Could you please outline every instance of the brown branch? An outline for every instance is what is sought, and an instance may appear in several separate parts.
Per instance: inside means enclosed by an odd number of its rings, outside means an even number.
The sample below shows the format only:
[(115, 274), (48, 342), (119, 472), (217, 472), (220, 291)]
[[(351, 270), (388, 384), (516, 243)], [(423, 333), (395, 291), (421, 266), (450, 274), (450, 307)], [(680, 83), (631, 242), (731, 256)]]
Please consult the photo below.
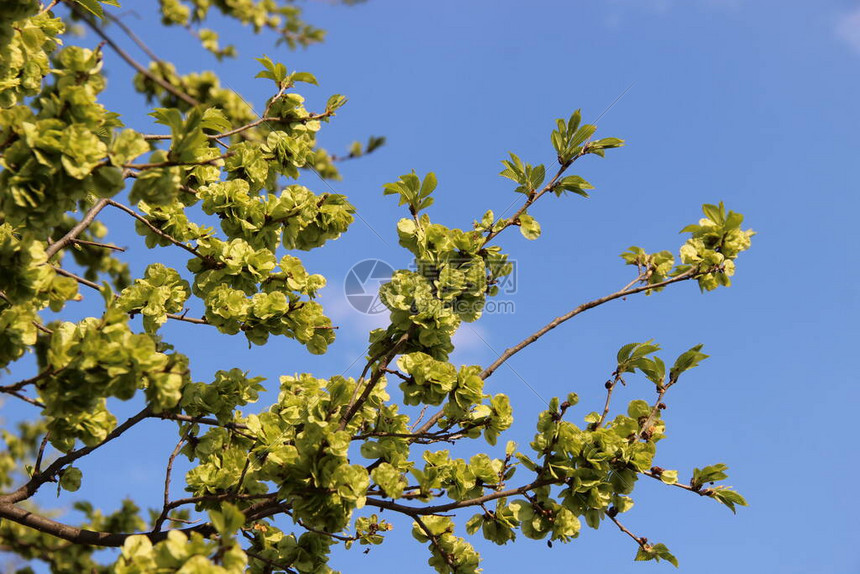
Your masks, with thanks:
[(180, 439), (169, 457), (165, 475), (163, 497), (163, 508), (161, 513), (154, 522), (152, 531), (156, 532), (160, 531), (169, 511), (169, 494), (173, 464), (180, 451), (187, 439), (188, 433), (186, 432)]
[(41, 9), (38, 15), (41, 15), (50, 11), (62, 0), (52, 0), (48, 5)]
[[(80, 284), (96, 290), (101, 291), (101, 286), (95, 283), (57, 266), (53, 266), (54, 270), (59, 274), (74, 279)], [(169, 313), (165, 316), (169, 319), (182, 321), (194, 324), (210, 325), (210, 323), (204, 318), (199, 318), (187, 317), (184, 313), (180, 315), (178, 314)], [(0, 392), (5, 392), (2, 386), (0, 388)]]
[(87, 455), (123, 434), (126, 431), (144, 419), (150, 416), (151, 412), (150, 407), (149, 405), (135, 415), (131, 417), (112, 431), (98, 444), (81, 448), (70, 452), (54, 461), (44, 472), (34, 473), (28, 482), (11, 493), (0, 495), (0, 504), (12, 504), (29, 498), (45, 483), (51, 481), (60, 470), (82, 457)]
[[(639, 473), (657, 480), (664, 484), (682, 489), (691, 492), (693, 492), (701, 496), (710, 497), (713, 493), (713, 489), (708, 489), (696, 488), (689, 484), (677, 482), (673, 483), (664, 483), (661, 476), (663, 469), (653, 466), (651, 471), (639, 471)], [(658, 470), (660, 472), (654, 472)]]
[(188, 317), (184, 314), (174, 314), (170, 313), (166, 315), (168, 319), (177, 320), (195, 324), (209, 325), (210, 323), (204, 318), (197, 319), (199, 318)]
[(607, 394), (603, 411), (600, 418), (595, 425), (594, 429), (600, 428), (604, 423), (609, 412), (611, 400), (614, 389), (620, 381), (623, 385), (624, 383), (620, 373), (616, 372), (613, 379), (606, 382)]
[(123, 32), (152, 60), (160, 65), (163, 65), (163, 60), (158, 57), (140, 38), (133, 30), (118, 18), (108, 12), (105, 12), (106, 19), (118, 25)]
[[(372, 375), (360, 397), (356, 401), (351, 401), (339, 424), (339, 430), (344, 430), (347, 425), (355, 414), (369, 397), (378, 381), (383, 375), (389, 363), (397, 353), (398, 349), (408, 340), (409, 332), (403, 334), (393, 346), (383, 356), (380, 363)], [(363, 378), (362, 376), (357, 384), (357, 388)], [(366, 372), (368, 367), (364, 367)]]
[(155, 75), (134, 59), (127, 52), (117, 45), (115, 41), (109, 36), (89, 17), (77, 6), (75, 2), (67, 2), (71, 10), (77, 14), (87, 25), (91, 29), (99, 36), (128, 64), (138, 72), (165, 90), (188, 104), (192, 106), (197, 106), (200, 102), (177, 88), (162, 78)]
[(60, 239), (49, 246), (45, 251), (47, 259), (51, 259), (55, 254), (67, 246), (81, 234), (86, 229), (90, 226), (95, 218), (102, 209), (108, 204), (109, 200), (104, 198), (97, 201), (84, 216), (83, 219), (70, 230)]
[(56, 373), (50, 368), (49, 368), (30, 378), (19, 381), (10, 385), (0, 386), (0, 392), (16, 391), (20, 390), (29, 385), (38, 383), (41, 380)]
[(196, 166), (209, 165), (219, 166), (218, 162), (222, 161), (235, 154), (229, 152), (227, 153), (210, 159), (190, 161), (167, 161), (151, 163), (134, 163), (124, 164), (120, 167), (130, 170), (138, 170), (155, 169), (169, 167)]
[(624, 526), (621, 522), (617, 520), (615, 513), (611, 513), (607, 512), (607, 516), (615, 523), (622, 532), (626, 534), (634, 540), (638, 545), (644, 549), (647, 547), (647, 538), (637, 536)]
[(155, 413), (150, 415), (150, 418), (159, 418), (165, 420), (171, 420), (179, 422), (195, 423), (221, 427), (233, 430), (238, 429), (247, 431), (248, 427), (242, 423), (228, 422), (223, 423), (214, 418), (200, 417), (195, 417), (181, 414), (163, 413)]
[(139, 221), (149, 228), (154, 233), (167, 240), (171, 243), (187, 251), (193, 255), (207, 262), (210, 262), (210, 258), (201, 254), (198, 250), (176, 239), (158, 228), (145, 218), (130, 208), (108, 198), (105, 203), (125, 212)]
[(37, 399), (32, 398), (27, 396), (19, 391), (13, 391), (3, 391), (4, 393), (12, 396), (39, 408), (45, 408), (46, 405)]
[(456, 573), (457, 569), (457, 564), (453, 557), (441, 547), (437, 536), (433, 534), (431, 530), (427, 526), (419, 516), (413, 516), (416, 523), (430, 540), (432, 544), (450, 567), (452, 571)]
[(283, 571), (289, 574), (298, 574), (297, 571), (292, 569), (287, 565), (280, 564), (276, 562), (263, 557), (249, 550), (245, 550), (245, 554), (250, 557), (261, 562), (274, 569), (279, 571)]
[(480, 376), (485, 379), (492, 375), (499, 367), (511, 357), (539, 339), (548, 332), (574, 317), (590, 309), (601, 305), (610, 301), (631, 295), (656, 289), (675, 283), (691, 279), (698, 276), (700, 272), (691, 270), (658, 283), (643, 285), (630, 289), (618, 291), (609, 295), (584, 303), (567, 313), (558, 317), (516, 345), (505, 350), (498, 359), (484, 370)]
[(250, 500), (254, 500), (263, 499), (269, 501), (273, 501), (277, 499), (278, 493), (245, 494), (227, 493), (218, 494), (204, 495), (175, 500), (167, 504), (168, 510), (174, 509), (180, 506), (210, 501), (217, 501)]
[[(517, 344), (507, 349), (489, 366), (479, 375), (483, 379), (487, 379), (512, 356), (521, 351), (555, 328), (576, 316), (588, 310), (614, 300), (635, 294), (645, 292), (679, 282), (692, 279), (706, 272), (693, 269), (658, 283), (642, 285), (634, 288), (626, 288), (611, 294), (582, 304), (567, 313), (556, 318)], [(442, 411), (439, 411), (418, 429), (417, 433), (425, 433), (442, 418)]]
[(554, 189), (559, 179), (564, 173), (576, 160), (585, 155), (587, 146), (584, 145), (581, 152), (560, 166), (558, 170), (551, 180), (538, 192), (534, 191), (530, 194), (522, 206), (509, 219), (507, 224), (497, 230), (491, 230), (485, 238), (483, 244), (485, 245), (507, 228), (519, 224), (519, 217), (525, 213), (527, 209), (544, 195)]
[(406, 506), (395, 502), (368, 497), (366, 501), (367, 505), (394, 511), (413, 517), (423, 515), (439, 514), (471, 506), (477, 506), (496, 499), (525, 494), (527, 492), (536, 488), (559, 482), (557, 479), (541, 479), (516, 488), (487, 494), (480, 497), (438, 505), (423, 507)]
[(102, 287), (95, 283), (77, 275), (58, 266), (52, 265), (55, 272), (59, 274), (73, 279), (80, 284), (96, 290), (100, 291)]
[[(46, 534), (80, 545), (111, 547), (117, 547), (122, 546), (127, 538), (134, 535), (142, 534), (155, 543), (167, 538), (169, 531), (142, 533), (114, 533), (93, 531), (64, 524), (22, 508), (8, 502), (0, 502), (0, 518), (4, 518)], [(216, 530), (208, 523), (180, 530), (180, 532), (187, 534), (198, 532), (205, 537), (212, 535)]]
[(50, 432), (48, 431), (43, 438), (39, 448), (36, 460), (34, 464), (33, 471), (34, 474), (39, 474), (43, 458), (44, 453), (48, 443), (50, 436)]
[(94, 241), (83, 240), (79, 239), (72, 239), (72, 242), (83, 245), (103, 248), (123, 252), (127, 249), (112, 244), (108, 244)]
[[(241, 134), (246, 131), (260, 126), (264, 124), (279, 124), (306, 123), (310, 121), (321, 120), (334, 115), (330, 110), (322, 113), (312, 114), (304, 118), (294, 117), (281, 117), (269, 116), (265, 113), (259, 118), (251, 122), (228, 131), (215, 134), (205, 134), (208, 139), (217, 141), (226, 147), (228, 147), (222, 142), (218, 141), (223, 138)], [(172, 139), (173, 135), (163, 134), (148, 134), (143, 136), (145, 140), (152, 141), (162, 141)], [(171, 164), (174, 165), (187, 165), (185, 164)]]
[(424, 433), (421, 434), (413, 433), (369, 432), (353, 436), (351, 440), (355, 441), (360, 440), (365, 440), (369, 438), (402, 438), (409, 439), (416, 444), (430, 444), (438, 442), (451, 442), (464, 437), (466, 432), (472, 429), (463, 429), (453, 432)]

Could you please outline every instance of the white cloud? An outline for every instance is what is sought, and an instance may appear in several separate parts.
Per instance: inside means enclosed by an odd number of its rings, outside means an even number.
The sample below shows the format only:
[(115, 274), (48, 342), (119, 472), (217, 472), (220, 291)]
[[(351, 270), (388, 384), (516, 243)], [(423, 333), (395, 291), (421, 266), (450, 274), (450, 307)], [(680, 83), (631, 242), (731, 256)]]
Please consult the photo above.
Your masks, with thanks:
[(836, 24), (836, 35), (858, 53), (860, 53), (860, 6), (852, 11), (844, 14), (839, 18)]

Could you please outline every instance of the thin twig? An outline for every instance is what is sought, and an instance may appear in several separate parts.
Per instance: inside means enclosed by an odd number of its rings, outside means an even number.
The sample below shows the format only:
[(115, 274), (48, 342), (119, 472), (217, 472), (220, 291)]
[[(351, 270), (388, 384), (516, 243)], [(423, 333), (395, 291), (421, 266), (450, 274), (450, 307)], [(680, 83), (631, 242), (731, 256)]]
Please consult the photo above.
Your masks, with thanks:
[[(389, 363), (397, 353), (398, 349), (406, 342), (409, 336), (409, 332), (403, 334), (391, 348), (383, 357), (380, 363), (375, 371), (372, 375), (360, 397), (356, 401), (351, 401), (339, 424), (339, 430), (344, 430), (347, 425), (355, 414), (369, 397), (378, 381), (383, 375), (385, 370)], [(357, 388), (361, 381), (361, 378), (357, 384)]]
[(125, 212), (145, 225), (154, 233), (167, 240), (171, 243), (187, 251), (193, 255), (207, 262), (210, 262), (210, 258), (201, 254), (198, 250), (176, 239), (158, 228), (145, 218), (130, 208), (113, 200), (106, 199), (107, 204), (117, 208)]
[(209, 325), (210, 323), (204, 318), (197, 319), (199, 318), (188, 317), (184, 314), (180, 315), (170, 313), (166, 315), (168, 319), (177, 320), (195, 324)]
[(29, 481), (11, 493), (0, 495), (0, 504), (20, 502), (29, 498), (45, 483), (53, 479), (56, 474), (62, 469), (80, 458), (89, 454), (120, 436), (129, 429), (151, 415), (151, 408), (147, 406), (135, 415), (131, 417), (112, 431), (100, 442), (92, 446), (86, 446), (70, 452), (54, 461), (45, 471), (32, 475)]
[(55, 272), (59, 274), (73, 279), (80, 284), (96, 290), (101, 291), (101, 286), (95, 283), (77, 275), (69, 271), (58, 266), (52, 265)]
[(47, 6), (41, 9), (38, 15), (41, 15), (50, 11), (62, 0), (52, 0)]
[(663, 469), (660, 469), (660, 474), (653, 471), (658, 468), (653, 466), (651, 471), (640, 471), (640, 474), (650, 477), (659, 481), (664, 484), (667, 484), (691, 492), (693, 492), (701, 496), (710, 497), (713, 492), (713, 489), (709, 489), (695, 488), (689, 484), (681, 483), (680, 482), (668, 483), (663, 482), (661, 476)]
[(453, 572), (457, 572), (457, 564), (453, 556), (442, 548), (437, 536), (433, 534), (431, 530), (427, 526), (419, 516), (413, 516), (416, 523), (430, 540), (432, 545), (436, 548), (440, 555), (442, 556)]
[(476, 498), (436, 505), (423, 507), (406, 506), (395, 502), (368, 497), (365, 501), (367, 505), (395, 511), (410, 516), (429, 515), (445, 513), (451, 511), (472, 506), (477, 506), (494, 500), (523, 494), (541, 486), (545, 486), (559, 481), (559, 479), (540, 479), (519, 487), (502, 491), (492, 492)]
[(33, 473), (35, 474), (39, 474), (45, 450), (50, 437), (50, 431), (48, 431), (43, 438), (40, 445), (35, 463), (34, 462)]
[(594, 429), (600, 428), (604, 423), (609, 412), (611, 400), (614, 389), (619, 382), (623, 384), (624, 382), (621, 376), (621, 374), (616, 372), (613, 379), (607, 382), (607, 394), (603, 411), (600, 418), (594, 426)]
[(51, 259), (55, 254), (68, 245), (90, 225), (98, 214), (109, 202), (108, 198), (103, 198), (96, 202), (85, 215), (82, 220), (61, 238), (49, 246), (45, 251), (47, 259)]
[(484, 370), (480, 376), (485, 379), (492, 375), (505, 361), (531, 344), (553, 329), (583, 312), (613, 300), (621, 298), (626, 296), (656, 289), (675, 283), (691, 279), (699, 275), (699, 271), (691, 270), (661, 282), (637, 287), (632, 289), (622, 290), (580, 305), (571, 311), (556, 318), (516, 345), (505, 350), (498, 359)]
[(70, 9), (76, 13), (87, 25), (91, 29), (98, 35), (128, 64), (138, 72), (165, 90), (191, 106), (197, 106), (200, 102), (177, 88), (162, 78), (158, 77), (147, 69), (133, 58), (124, 50), (94, 22), (73, 2), (69, 2)]
[(637, 544), (643, 548), (646, 548), (647, 544), (647, 539), (637, 536), (628, 529), (619, 521), (617, 519), (614, 514), (607, 513), (607, 515), (616, 525), (622, 532), (626, 534), (634, 540)]
[(12, 396), (39, 408), (45, 408), (46, 405), (40, 401), (29, 397), (19, 391), (3, 391), (4, 393)]
[(127, 249), (115, 245), (92, 241), (77, 239), (76, 238), (71, 240), (73, 243), (84, 245), (98, 247), (123, 252)]
[(229, 422), (223, 423), (214, 418), (200, 417), (195, 417), (181, 414), (163, 413), (153, 413), (150, 418), (160, 418), (164, 420), (171, 420), (179, 422), (195, 423), (221, 427), (233, 430), (239, 429), (244, 430), (248, 429), (247, 425), (241, 423)]
[(135, 34), (133, 30), (118, 18), (108, 12), (105, 12), (105, 17), (112, 22), (118, 25), (127, 36), (152, 60), (161, 65), (163, 65), (163, 61)]
[[(639, 286), (631, 289), (627, 288), (580, 305), (569, 312), (556, 318), (517, 344), (507, 349), (489, 366), (479, 375), (482, 379), (486, 379), (515, 354), (521, 351), (555, 328), (576, 316), (588, 310), (613, 300), (659, 288), (675, 283), (695, 278), (705, 272), (692, 269), (684, 273), (658, 283)], [(443, 417), (442, 411), (439, 411), (418, 429), (417, 433), (425, 433)]]
[(188, 433), (186, 432), (180, 439), (169, 457), (165, 475), (163, 498), (163, 508), (161, 513), (154, 523), (152, 532), (159, 532), (169, 512), (169, 494), (173, 464), (180, 451), (187, 439)]
[(9, 385), (4, 386), (0, 386), (0, 392), (16, 391), (20, 390), (29, 385), (38, 383), (41, 380), (56, 373), (58, 371), (53, 371), (50, 367), (35, 376), (28, 379), (25, 379)]

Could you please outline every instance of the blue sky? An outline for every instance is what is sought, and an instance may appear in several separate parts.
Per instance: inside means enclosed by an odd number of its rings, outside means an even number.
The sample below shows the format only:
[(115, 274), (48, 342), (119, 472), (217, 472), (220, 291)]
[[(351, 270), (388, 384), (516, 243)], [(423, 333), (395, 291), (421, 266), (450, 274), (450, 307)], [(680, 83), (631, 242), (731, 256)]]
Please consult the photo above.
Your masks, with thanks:
[[(657, 463), (688, 478), (692, 467), (722, 462), (730, 465), (730, 481), (751, 503), (735, 516), (717, 504), (656, 483), (639, 481), (636, 507), (624, 518), (633, 531), (669, 545), (685, 572), (859, 572), (857, 507), (850, 476), (857, 476), (855, 407), (860, 400), (854, 367), (858, 333), (857, 268), (857, 130), (860, 125), (860, 3), (732, 0), (611, 0), (604, 2), (437, 1), (430, 3), (372, 0), (352, 8), (317, 1), (305, 4), (307, 19), (329, 31), (325, 44), (297, 52), (275, 47), (271, 36), (251, 37), (229, 24), (223, 28), (239, 49), (239, 58), (220, 67), (180, 30), (161, 31), (146, 7), (126, 20), (184, 72), (212, 68), (260, 109), (271, 83), (253, 79), (263, 52), (293, 69), (316, 73), (320, 88), (302, 88), (311, 109), (321, 109), (330, 93), (345, 93), (351, 101), (321, 133), (322, 144), (336, 153), (372, 134), (387, 136), (389, 144), (369, 157), (342, 164), (343, 181), (330, 183), (355, 204), (361, 217), (341, 240), (306, 256), (307, 267), (330, 278), (322, 299), (339, 328), (337, 341), (325, 357), (307, 357), (296, 343), (285, 340), (248, 350), (244, 342), (190, 325), (170, 325), (166, 331), (191, 358), (196, 380), (208, 380), (215, 370), (237, 366), (268, 377), (274, 390), (279, 373), (357, 374), (352, 362), (363, 354), (368, 330), (385, 319), (356, 314), (344, 299), (342, 283), (352, 264), (371, 257), (407, 267), (407, 253), (396, 245), (395, 221), (405, 214), (380, 188), (407, 171), (435, 171), (440, 181), (430, 218), (450, 226), (467, 227), (487, 209), (503, 212), (516, 197), (509, 182), (496, 176), (509, 150), (534, 163), (555, 161), (549, 137), (554, 121), (578, 108), (592, 121), (627, 90), (601, 120), (599, 134), (626, 138), (628, 146), (603, 158), (585, 158), (573, 170), (597, 186), (591, 199), (548, 197), (530, 211), (543, 226), (543, 237), (531, 243), (512, 232), (499, 241), (519, 264), (514, 313), (488, 315), (459, 334), (455, 362), (487, 365), (504, 349), (581, 302), (615, 291), (632, 277), (617, 255), (631, 245), (676, 251), (683, 241), (677, 230), (699, 218), (699, 205), (723, 201), (757, 231), (751, 250), (740, 257), (733, 287), (702, 295), (693, 284), (681, 284), (655, 296), (615, 302), (578, 317), (517, 356), (489, 380), (488, 390), (511, 395), (517, 420), (509, 438), (527, 445), (543, 400), (577, 391), (582, 403), (570, 413), (577, 419), (602, 406), (605, 381), (621, 344), (654, 338), (668, 360), (698, 342), (712, 356), (673, 390), (666, 413), (668, 439), (661, 443)], [(159, 503), (164, 462), (175, 444), (175, 431), (152, 422), (91, 458), (80, 494), (114, 507), (128, 494), (153, 507)], [(619, 572), (672, 570), (667, 564), (634, 564), (635, 545), (609, 523), (567, 545), (519, 540), (514, 546), (496, 547), (475, 539), (487, 572), (596, 568)], [(337, 554), (331, 565), (348, 573), (373, 572), (396, 563), (404, 571), (428, 571), (426, 550), (408, 537), (409, 521), (397, 520), (389, 542), (365, 555), (358, 549)], [(129, 72), (108, 53), (109, 88), (103, 101), (136, 129), (155, 131), (142, 103), (129, 88)], [(148, 252), (113, 213), (112, 240), (127, 246), (137, 270), (169, 252)], [(652, 393), (642, 380), (620, 392), (615, 406)], [(8, 402), (1, 413), (9, 422), (30, 412)], [(45, 505), (68, 507), (74, 497), (41, 496)], [(327, 186), (312, 175), (302, 182), (320, 193)], [(138, 405), (117, 405), (118, 413), (132, 413)]]

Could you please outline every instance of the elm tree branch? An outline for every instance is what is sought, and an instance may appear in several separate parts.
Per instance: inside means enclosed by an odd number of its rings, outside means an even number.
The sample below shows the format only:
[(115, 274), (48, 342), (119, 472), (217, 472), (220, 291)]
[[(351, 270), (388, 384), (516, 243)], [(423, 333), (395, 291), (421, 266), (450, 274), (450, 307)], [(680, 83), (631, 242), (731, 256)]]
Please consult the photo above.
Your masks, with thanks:
[(173, 464), (181, 449), (185, 443), (188, 437), (189, 432), (185, 432), (169, 456), (165, 474), (163, 498), (163, 508), (161, 513), (155, 521), (153, 527), (152, 531), (156, 532), (160, 531), (163, 524), (167, 517), (169, 510), (169, 495), (171, 479)]
[(634, 540), (638, 545), (644, 549), (648, 548), (647, 542), (647, 538), (637, 536), (622, 524), (616, 517), (617, 513), (613, 513), (607, 512), (607, 516), (612, 520), (621, 531), (626, 534)]
[(138, 72), (171, 94), (192, 106), (196, 106), (200, 104), (197, 100), (179, 89), (162, 78), (158, 77), (133, 58), (124, 50), (99, 26), (79, 8), (75, 2), (66, 2), (72, 11), (76, 13), (87, 25), (91, 29), (107, 43), (124, 61)]
[[(599, 306), (611, 301), (631, 295), (657, 289), (675, 283), (692, 279), (706, 272), (692, 269), (681, 274), (658, 283), (642, 285), (634, 288), (627, 287), (614, 293), (582, 304), (567, 313), (556, 318), (517, 344), (505, 350), (498, 359), (486, 368), (479, 376), (485, 380), (489, 377), (510, 358), (530, 345), (555, 328), (576, 316), (588, 310)], [(425, 433), (443, 417), (440, 410), (418, 429), (417, 433)]]
[(476, 498), (442, 504), (423, 507), (409, 506), (390, 501), (368, 497), (365, 501), (367, 505), (394, 511), (413, 517), (423, 515), (439, 514), (463, 508), (480, 505), (498, 499), (524, 494), (539, 487), (559, 482), (559, 479), (539, 479), (525, 485), (511, 489), (493, 492)]
[(711, 497), (714, 493), (714, 489), (706, 488), (696, 488), (690, 484), (680, 483), (681, 482), (669, 483), (663, 482), (661, 476), (663, 469), (659, 467), (652, 467), (651, 471), (641, 471), (639, 473), (652, 478), (661, 482), (687, 491), (692, 492), (704, 497)]
[(613, 379), (607, 381), (606, 384), (607, 393), (604, 408), (600, 418), (597, 422), (594, 427), (595, 430), (603, 425), (609, 412), (612, 395), (614, 390), (618, 383), (624, 384), (624, 381), (620, 373), (616, 371), (613, 375)]
[[(152, 410), (148, 406), (118, 426), (112, 431), (98, 444), (74, 450), (57, 459), (47, 468), (42, 472), (33, 474), (28, 482), (11, 493), (0, 496), (0, 504), (13, 504), (29, 498), (45, 483), (51, 481), (60, 470), (82, 457), (87, 455), (118, 437), (141, 421), (150, 416)], [(5, 517), (12, 518), (10, 515)]]
[(453, 572), (457, 572), (457, 564), (453, 557), (441, 547), (438, 538), (427, 526), (419, 516), (413, 516), (416, 523), (430, 540), (432, 544), (450, 567)]
[[(360, 397), (356, 400), (351, 400), (346, 411), (341, 419), (339, 426), (339, 430), (343, 430), (355, 414), (369, 397), (377, 383), (384, 374), (385, 370), (400, 348), (409, 338), (409, 332), (405, 332), (382, 357), (381, 361), (372, 375)], [(364, 377), (363, 374), (357, 383), (356, 390)], [(373, 358), (365, 368), (365, 374), (369, 365), (373, 363)]]
[[(0, 518), (4, 518), (46, 534), (80, 545), (112, 547), (122, 546), (128, 537), (138, 534), (142, 534), (154, 543), (158, 542), (167, 538), (169, 531), (151, 533), (114, 533), (94, 531), (64, 524), (22, 508), (12, 503), (6, 502), (0, 502)], [(206, 537), (215, 533), (215, 529), (208, 523), (184, 529), (178, 531), (187, 534), (197, 532)]]
[(109, 200), (105, 198), (99, 200), (95, 203), (78, 223), (61, 238), (47, 247), (46, 252), (46, 256), (49, 260), (58, 252), (70, 244), (91, 225), (98, 213), (108, 204)]
[(642, 285), (636, 287), (618, 291), (611, 294), (582, 304), (567, 313), (556, 318), (537, 331), (514, 346), (505, 350), (497, 360), (483, 371), (480, 376), (485, 379), (492, 375), (499, 367), (511, 357), (536, 341), (544, 335), (570, 319), (588, 310), (606, 303), (623, 297), (656, 289), (675, 283), (692, 279), (703, 273), (692, 269), (681, 274), (658, 283)]
[(107, 199), (106, 203), (128, 214), (142, 223), (150, 229), (155, 234), (167, 240), (171, 243), (187, 251), (193, 255), (211, 264), (211, 258), (200, 253), (197, 249), (186, 244), (176, 239), (162, 230), (158, 228), (145, 218), (130, 208), (113, 200)]
[(554, 189), (560, 178), (575, 161), (587, 153), (587, 145), (584, 145), (579, 153), (566, 162), (562, 164), (551, 180), (539, 191), (533, 191), (528, 195), (527, 199), (524, 203), (509, 219), (507, 224), (496, 230), (491, 230), (484, 239), (484, 245), (485, 245), (507, 228), (518, 224), (519, 217), (525, 213), (529, 207), (539, 200), (544, 195)]
[(36, 399), (31, 398), (19, 391), (1, 391), (7, 394), (39, 408), (43, 408), (47, 405)]

